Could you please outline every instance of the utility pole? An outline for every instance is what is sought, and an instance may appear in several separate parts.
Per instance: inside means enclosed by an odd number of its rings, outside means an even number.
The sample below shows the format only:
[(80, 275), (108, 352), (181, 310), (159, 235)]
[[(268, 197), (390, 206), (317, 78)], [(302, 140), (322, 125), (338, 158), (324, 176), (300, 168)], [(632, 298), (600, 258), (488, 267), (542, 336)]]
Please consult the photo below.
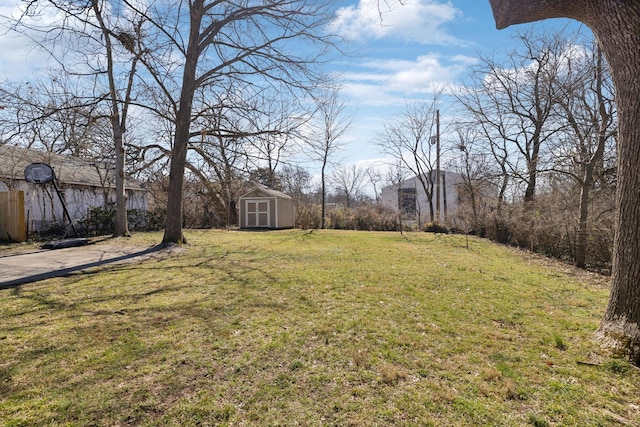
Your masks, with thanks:
[(447, 222), (447, 215), (448, 211), (447, 202), (447, 196), (446, 177), (446, 173), (447, 172), (443, 171), (441, 172), (442, 178), (442, 182), (443, 204), (443, 220), (446, 225)]
[(440, 161), (440, 113), (438, 108), (436, 111), (436, 224), (440, 224)]

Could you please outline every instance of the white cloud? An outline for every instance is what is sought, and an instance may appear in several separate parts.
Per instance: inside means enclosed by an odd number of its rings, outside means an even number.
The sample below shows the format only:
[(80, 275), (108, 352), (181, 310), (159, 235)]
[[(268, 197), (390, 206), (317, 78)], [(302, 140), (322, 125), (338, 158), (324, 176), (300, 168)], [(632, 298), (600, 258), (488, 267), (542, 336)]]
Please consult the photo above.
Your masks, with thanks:
[(446, 32), (442, 25), (453, 20), (457, 17), (461, 16), (461, 12), (450, 2), (443, 3), (439, 0), (414, 0), (401, 5), (398, 0), (391, 0), (384, 2), (377, 0), (359, 0), (358, 4), (341, 8), (336, 11), (336, 16), (331, 26), (332, 31), (354, 41), (372, 39), (392, 38), (424, 44), (464, 44), (459, 40)]
[(32, 42), (25, 37), (5, 34), (0, 37), (0, 80), (5, 79), (10, 80), (28, 78), (27, 76), (32, 72), (34, 64), (40, 62), (43, 66), (47, 60), (38, 61), (38, 54), (34, 51)]
[[(24, 12), (24, 5), (19, 2), (7, 0), (0, 0), (0, 79), (15, 80), (29, 79), (39, 69), (46, 68), (50, 62), (49, 54), (38, 48), (32, 38), (39, 39), (43, 37), (42, 33), (23, 29), (17, 32), (6, 28), (11, 26), (11, 21), (19, 18)], [(44, 7), (33, 21), (41, 28), (60, 20), (59, 15), (54, 9)]]
[(354, 102), (358, 105), (362, 105), (370, 107), (388, 107), (396, 105), (402, 105), (404, 98), (394, 94), (387, 90), (384, 90), (384, 87), (370, 83), (370, 84), (347, 83), (343, 85), (342, 92)]
[(374, 106), (381, 106), (402, 105), (408, 98), (421, 97), (443, 91), (447, 93), (452, 91), (456, 81), (477, 59), (459, 55), (451, 58), (443, 58), (440, 54), (432, 53), (419, 56), (414, 60), (379, 59), (375, 60), (371, 59), (359, 64), (360, 72), (350, 72), (342, 76), (346, 82), (343, 88), (344, 93), (349, 97), (357, 99), (361, 105)]

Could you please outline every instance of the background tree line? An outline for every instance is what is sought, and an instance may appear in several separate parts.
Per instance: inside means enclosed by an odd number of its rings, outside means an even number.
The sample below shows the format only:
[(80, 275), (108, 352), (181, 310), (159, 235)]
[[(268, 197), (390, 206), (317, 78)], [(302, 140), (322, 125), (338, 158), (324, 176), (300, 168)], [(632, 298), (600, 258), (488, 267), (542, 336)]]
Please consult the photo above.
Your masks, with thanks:
[(466, 229), (476, 230), (496, 240), (513, 244), (574, 262), (581, 267), (588, 265), (602, 267), (610, 266), (614, 227), (613, 215), (616, 175), (617, 116), (612, 81), (601, 51), (595, 41), (579, 33), (540, 34), (528, 32), (520, 35), (520, 50), (509, 53), (501, 63), (488, 56), (480, 56), (480, 64), (471, 72), (471, 83), (459, 91), (457, 98), (464, 110), (464, 118), (455, 124), (452, 132), (458, 136), (451, 149), (459, 152), (454, 163), (467, 179), (465, 185), (468, 201), (465, 212), (460, 212), (458, 219)]
[[(401, 229), (399, 216), (379, 206), (379, 188), (394, 183), (397, 177), (422, 176), (426, 194), (434, 195), (434, 189), (436, 110), (448, 105), (442, 133), (442, 168), (461, 173), (459, 210), (442, 226), (478, 234), (575, 262), (579, 266), (609, 268), (613, 235), (613, 197), (616, 181), (616, 115), (611, 78), (597, 45), (587, 35), (569, 33), (543, 34), (532, 31), (520, 34), (521, 48), (510, 53), (484, 54), (454, 95), (449, 88), (440, 90), (433, 101), (407, 104), (395, 118), (384, 118), (385, 126), (375, 142), (395, 165), (375, 168), (340, 164), (338, 155), (353, 114), (340, 98), (338, 82), (319, 72), (323, 51), (335, 47), (336, 40), (319, 30), (329, 17), (327, 8), (306, 2), (272, 2), (263, 9), (252, 9), (241, 1), (228, 10), (219, 9), (216, 2), (181, 7), (203, 7), (201, 22), (182, 21), (182, 9), (169, 12), (157, 3), (144, 7), (123, 2), (118, 10), (109, 4), (94, 0), (86, 5), (73, 2), (34, 2), (12, 27), (32, 36), (57, 64), (47, 74), (27, 82), (4, 82), (0, 91), (2, 142), (84, 157), (110, 166), (116, 176), (137, 178), (148, 184), (158, 225), (174, 222), (169, 240), (181, 240), (181, 227), (227, 227), (237, 224), (236, 200), (255, 181), (294, 196), (300, 226), (376, 229)], [(291, 37), (323, 45), (306, 59), (283, 51), (278, 43)], [(257, 23), (274, 25), (291, 18), (294, 32), (255, 34)], [(28, 17), (51, 13), (62, 18), (44, 27)], [(198, 29), (200, 46), (190, 53), (188, 41)], [(121, 217), (116, 223), (116, 235), (127, 235), (128, 227)], [(191, 112), (183, 112), (183, 96), (191, 97)], [(311, 166), (322, 170), (318, 180), (311, 174)], [(192, 65), (198, 77), (184, 75)], [(125, 198), (124, 190), (118, 190), (119, 200)], [(324, 211), (337, 204), (343, 209)], [(228, 36), (234, 43), (220, 42)], [(72, 43), (80, 37), (86, 44)]]
[[(376, 142), (383, 152), (394, 161), (398, 183), (410, 176), (417, 176), (428, 198), (431, 222), (435, 222), (437, 156), (435, 140), (441, 142), (442, 168), (460, 174), (463, 182), (458, 185), (458, 210), (441, 225), (463, 232), (469, 232), (572, 262), (579, 266), (610, 270), (614, 232), (614, 198), (616, 189), (617, 135), (617, 117), (613, 83), (602, 53), (592, 36), (579, 32), (544, 33), (533, 30), (519, 34), (519, 48), (511, 52), (479, 54), (478, 63), (470, 68), (468, 78), (454, 90), (441, 90), (431, 101), (407, 104), (396, 117), (385, 120), (385, 125)], [(447, 118), (439, 131), (437, 118), (441, 108), (445, 106)]]

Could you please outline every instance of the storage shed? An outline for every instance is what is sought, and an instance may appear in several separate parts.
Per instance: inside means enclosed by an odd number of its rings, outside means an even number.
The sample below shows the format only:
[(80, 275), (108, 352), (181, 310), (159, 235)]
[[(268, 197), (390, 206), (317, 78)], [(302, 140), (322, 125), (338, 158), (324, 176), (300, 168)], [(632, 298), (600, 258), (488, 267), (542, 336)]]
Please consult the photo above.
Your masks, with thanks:
[(239, 225), (241, 229), (259, 228), (268, 229), (276, 229), (293, 228), (295, 224), (295, 208), (293, 198), (279, 191), (273, 190), (263, 186), (256, 186), (255, 188), (240, 197), (238, 202), (239, 212)]

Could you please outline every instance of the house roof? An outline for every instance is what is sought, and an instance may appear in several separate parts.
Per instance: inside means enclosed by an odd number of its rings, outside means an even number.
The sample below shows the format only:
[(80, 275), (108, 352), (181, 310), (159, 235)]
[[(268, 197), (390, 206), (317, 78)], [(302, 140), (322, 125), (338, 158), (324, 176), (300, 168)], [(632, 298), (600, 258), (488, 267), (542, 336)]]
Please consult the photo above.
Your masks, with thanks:
[(269, 188), (265, 186), (260, 184), (256, 184), (254, 188), (248, 192), (239, 197), (240, 199), (254, 197), (264, 197), (277, 198), (292, 199), (292, 197), (282, 192), (275, 190)]
[[(446, 176), (447, 182), (456, 184), (464, 181), (463, 177), (460, 173), (442, 169), (440, 174)], [(400, 182), (400, 188), (404, 188), (408, 186), (414, 186), (419, 180), (418, 176), (414, 176), (404, 180)], [(433, 181), (435, 181), (436, 170), (431, 171), (421, 175), (426, 176), (430, 173)], [(384, 188), (398, 187), (398, 184), (393, 184)]]
[[(96, 187), (115, 187), (115, 175), (114, 171), (77, 157), (70, 156), (28, 149), (21, 147), (6, 145), (0, 145), (0, 178), (18, 180), (25, 180), (24, 170), (30, 163), (46, 163), (52, 167), (59, 182), (63, 184)], [(130, 190), (144, 190), (142, 183), (129, 177), (126, 181), (126, 188)]]

